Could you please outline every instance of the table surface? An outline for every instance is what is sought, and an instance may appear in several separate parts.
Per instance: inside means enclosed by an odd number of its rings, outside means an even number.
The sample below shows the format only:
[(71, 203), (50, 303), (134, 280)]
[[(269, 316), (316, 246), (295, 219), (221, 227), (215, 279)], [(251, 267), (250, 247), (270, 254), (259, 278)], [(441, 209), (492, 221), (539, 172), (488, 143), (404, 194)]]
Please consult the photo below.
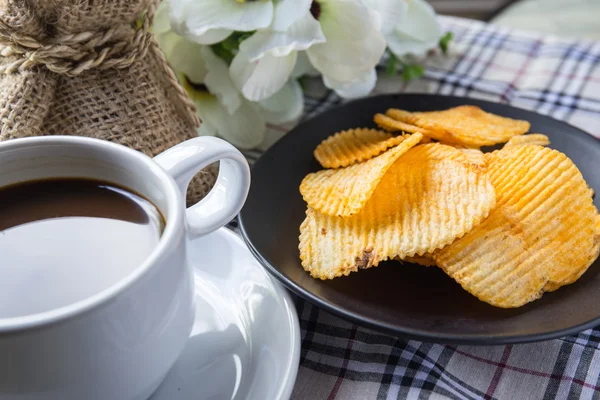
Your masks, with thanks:
[[(389, 336), (349, 323), (315, 307), (297, 298), (302, 336), (301, 363), (292, 400), (347, 399), (484, 399), (600, 398), (600, 328), (584, 331), (578, 335), (534, 344), (479, 347), (442, 345), (415, 341)], [(489, 25), (476, 21), (441, 16), (442, 26), (455, 34), (448, 56), (434, 55), (427, 59), (425, 77), (407, 84), (398, 77), (388, 77), (381, 73), (374, 94), (406, 92), (434, 93), (483, 99), (510, 104), (563, 120), (600, 138), (600, 42), (569, 40)], [(316, 81), (310, 81), (307, 87), (304, 118), (309, 118), (343, 101)], [(259, 150), (245, 152), (250, 162), (259, 157), (262, 152), (293, 126), (270, 126), (267, 138)]]

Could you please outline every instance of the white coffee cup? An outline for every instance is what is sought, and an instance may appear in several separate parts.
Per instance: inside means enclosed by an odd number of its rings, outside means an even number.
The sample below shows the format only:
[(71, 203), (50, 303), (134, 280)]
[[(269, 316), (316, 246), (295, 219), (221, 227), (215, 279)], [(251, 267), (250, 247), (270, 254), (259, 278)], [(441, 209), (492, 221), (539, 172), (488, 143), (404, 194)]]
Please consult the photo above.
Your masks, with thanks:
[[(186, 245), (189, 238), (206, 234), (224, 225), (240, 211), (249, 189), (250, 179), (249, 168), (244, 158), (234, 147), (219, 139), (208, 137), (195, 138), (169, 149), (153, 159), (123, 146), (95, 139), (61, 136), (48, 136), (13, 140), (0, 143), (0, 187), (16, 183), (48, 178), (83, 177), (111, 182), (130, 189), (144, 196), (158, 208), (166, 219), (165, 228), (157, 246), (145, 261), (124, 278), (110, 287), (79, 302), (38, 314), (0, 320), (0, 399), (39, 400), (145, 400), (157, 388), (183, 349), (192, 327), (195, 311), (193, 301), (194, 290), (192, 270), (187, 260)], [(205, 199), (186, 210), (184, 194), (191, 179), (201, 168), (221, 159), (219, 177), (215, 186)], [(71, 285), (85, 285), (85, 279), (76, 278), (64, 282), (66, 290)], [(34, 295), (17, 301), (36, 301)], [(32, 286), (45, 284), (33, 281)]]

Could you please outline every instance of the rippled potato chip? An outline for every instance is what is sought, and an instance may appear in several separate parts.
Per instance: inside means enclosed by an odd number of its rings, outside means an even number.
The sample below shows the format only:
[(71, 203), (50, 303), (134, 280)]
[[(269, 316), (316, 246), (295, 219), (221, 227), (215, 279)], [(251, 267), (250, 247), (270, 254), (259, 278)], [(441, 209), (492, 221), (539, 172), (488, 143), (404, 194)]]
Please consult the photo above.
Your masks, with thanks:
[(330, 279), (377, 265), (382, 261), (396, 257), (403, 258), (426, 254), (447, 245), (470, 230), (486, 217), (495, 204), (495, 193), (486, 173), (480, 168), (473, 166), (461, 152), (451, 147), (440, 144), (424, 144), (411, 149), (394, 163), (380, 181), (370, 198), (358, 214), (347, 217), (325, 215), (309, 207), (300, 229), (300, 257), (304, 268), (315, 278)]
[(513, 146), (530, 145), (535, 145), (546, 146), (550, 145), (550, 140), (546, 135), (540, 134), (529, 134), (525, 135), (514, 136), (508, 140), (508, 141), (504, 146), (504, 148)]
[(397, 145), (406, 139), (406, 135), (394, 136), (389, 133), (375, 129), (362, 129), (352, 129), (340, 132), (333, 135), (324, 140), (314, 151), (314, 156), (323, 167), (328, 168), (336, 168), (349, 166), (358, 162), (368, 160)]
[(589, 189), (580, 172), (570, 159), (560, 152), (535, 145), (523, 145), (489, 153), (487, 160), (487, 170), (496, 191), (497, 205), (486, 219), (463, 237), (444, 248), (433, 253), (437, 264), (466, 290), (481, 300), (495, 306), (506, 308), (518, 307), (541, 297), (545, 291), (555, 290), (578, 279), (598, 256), (600, 249), (600, 234), (598, 230), (598, 212), (592, 202)]
[(304, 199), (310, 207), (324, 214), (339, 216), (349, 216), (360, 211), (369, 199), (382, 178), (390, 166), (401, 156), (411, 148), (419, 143), (422, 138), (422, 134), (416, 133), (406, 137), (401, 143), (382, 154), (367, 161), (344, 168), (323, 170), (306, 176), (300, 186), (300, 191)]
[(461, 153), (465, 155), (470, 162), (475, 165), (483, 167), (486, 163), (486, 159), (484, 153), (478, 149), (472, 148), (467, 148), (460, 146), (452, 146), (458, 149)]
[(381, 128), (391, 132), (405, 132), (414, 133), (419, 132), (426, 138), (434, 139), (448, 143), (456, 143), (448, 133), (443, 133), (432, 131), (391, 118), (383, 114), (376, 114), (374, 117), (374, 122)]
[(440, 137), (430, 136), (443, 142), (456, 143), (471, 147), (487, 146), (507, 142), (511, 137), (526, 133), (530, 127), (529, 122), (500, 116), (486, 112), (475, 106), (465, 105), (442, 111), (422, 112), (412, 112), (396, 109), (391, 109), (386, 112), (387, 116), (402, 122), (420, 127), (429, 132), (434, 132)]

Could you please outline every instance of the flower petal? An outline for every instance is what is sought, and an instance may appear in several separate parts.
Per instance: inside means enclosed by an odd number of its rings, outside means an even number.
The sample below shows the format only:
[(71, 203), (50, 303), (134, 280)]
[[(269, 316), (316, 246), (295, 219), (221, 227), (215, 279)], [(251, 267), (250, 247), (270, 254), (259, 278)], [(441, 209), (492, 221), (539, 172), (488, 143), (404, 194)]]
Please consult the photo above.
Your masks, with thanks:
[(293, 24), (310, 11), (312, 0), (280, 0), (275, 3), (274, 14), (274, 18), (270, 28), (272, 30), (281, 31), (285, 31)]
[(184, 73), (193, 83), (203, 83), (205, 77), (208, 72), (202, 57), (201, 52), (202, 46), (198, 44), (185, 39), (175, 34), (168, 34), (165, 38), (166, 44), (163, 45), (167, 48), (165, 55), (171, 66), (177, 73)]
[(235, 85), (243, 94), (248, 100), (255, 101), (263, 100), (273, 95), (280, 90), (287, 81), (290, 76), (296, 61), (297, 53), (293, 52), (285, 57), (277, 57), (267, 54), (261, 58), (255, 61), (250, 61), (244, 52), (240, 51), (234, 58), (229, 68), (230, 75)]
[(374, 89), (377, 79), (377, 74), (375, 68), (370, 71), (365, 73), (358, 79), (350, 83), (337, 81), (326, 76), (323, 76), (323, 81), (325, 86), (335, 91), (340, 97), (347, 98), (357, 98), (366, 96)]
[(409, 0), (407, 11), (405, 15), (392, 33), (386, 37), (388, 41), (388, 45), (390, 49), (396, 56), (401, 57), (409, 53), (419, 56), (425, 54), (427, 51), (436, 46), (441, 36), (441, 30), (436, 18), (435, 11), (428, 3), (423, 0)]
[(287, 31), (283, 32), (268, 30), (259, 31), (244, 41), (240, 45), (240, 51), (244, 52), (251, 61), (255, 61), (265, 55), (267, 52), (274, 56), (279, 57), (286, 56), (295, 51), (304, 50), (316, 43), (325, 43), (325, 39), (319, 23), (309, 12), (306, 15), (291, 25)]
[(211, 93), (215, 94), (220, 102), (231, 115), (240, 107), (242, 99), (238, 91), (231, 80), (228, 70), (228, 66), (225, 61), (215, 55), (209, 47), (204, 46), (201, 50), (201, 54), (208, 72), (204, 79), (204, 83)]
[(380, 31), (379, 19), (376, 13), (364, 5), (358, 0), (320, 0), (321, 10), (319, 22), (327, 40), (325, 43), (313, 45), (306, 51), (313, 65), (324, 75), (332, 77), (341, 82), (349, 82), (354, 80), (377, 65), (386, 48), (386, 44), (383, 36)]
[(267, 27), (271, 24), (273, 17), (273, 1), (246, 1), (242, 3), (232, 0), (170, 0), (171, 14), (171, 24), (174, 30), (183, 36), (199, 38), (210, 30), (219, 29), (242, 31), (251, 31)]
[(401, 32), (395, 32), (388, 37), (388, 46), (391, 52), (398, 57), (403, 57), (409, 54), (420, 57), (426, 54), (428, 50), (429, 50), (435, 46), (437, 42), (424, 42), (416, 40), (413, 37)]
[(191, 32), (186, 32), (183, 36), (190, 40), (199, 44), (210, 45), (218, 43), (222, 41), (232, 34), (234, 30), (226, 29), (211, 29), (200, 35), (196, 35)]
[(295, 79), (299, 78), (303, 76), (308, 76), (315, 77), (320, 76), (320, 72), (314, 68), (305, 52), (303, 51), (298, 53), (296, 64), (292, 72), (291, 77)]
[(304, 98), (301, 86), (296, 80), (289, 80), (279, 92), (269, 98), (264, 100), (259, 103), (267, 121), (272, 124), (282, 124), (296, 120), (301, 116), (304, 108)]
[(208, 94), (207, 95), (195, 98), (195, 101), (199, 116), (203, 119), (203, 123), (210, 125), (206, 128), (206, 132), (216, 132), (217, 135), (228, 141), (235, 146), (244, 149), (254, 148), (260, 144), (263, 140), (266, 128), (266, 124), (264, 118), (255, 105), (247, 101), (243, 102), (236, 112), (231, 115), (226, 111), (215, 97)]
[(160, 34), (155, 34), (155, 39), (157, 40), (159, 47), (165, 55), (166, 58), (169, 59), (171, 55), (174, 46), (181, 40), (184, 39), (172, 31), (168, 31)]
[(161, 2), (158, 7), (155, 13), (154, 19), (152, 25), (152, 32), (156, 35), (158, 35), (169, 32), (171, 30), (170, 21), (169, 8), (167, 2)]
[(381, 30), (384, 36), (386, 36), (392, 32), (403, 18), (406, 13), (407, 7), (407, 0), (363, 0), (366, 6), (374, 10), (379, 14), (381, 22)]

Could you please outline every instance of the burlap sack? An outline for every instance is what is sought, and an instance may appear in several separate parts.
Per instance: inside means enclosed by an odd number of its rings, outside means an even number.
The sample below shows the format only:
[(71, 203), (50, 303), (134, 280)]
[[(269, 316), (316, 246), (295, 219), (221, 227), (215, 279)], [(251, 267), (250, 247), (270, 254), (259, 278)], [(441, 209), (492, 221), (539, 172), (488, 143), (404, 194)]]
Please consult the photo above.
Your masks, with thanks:
[[(196, 136), (196, 129), (200, 123), (193, 104), (170, 70), (149, 29), (158, 0), (0, 0), (0, 140), (42, 135), (79, 135), (103, 139), (119, 143), (153, 156), (185, 140)], [(188, 201), (197, 201), (211, 188), (218, 169), (212, 165), (197, 176), (188, 195)]]

